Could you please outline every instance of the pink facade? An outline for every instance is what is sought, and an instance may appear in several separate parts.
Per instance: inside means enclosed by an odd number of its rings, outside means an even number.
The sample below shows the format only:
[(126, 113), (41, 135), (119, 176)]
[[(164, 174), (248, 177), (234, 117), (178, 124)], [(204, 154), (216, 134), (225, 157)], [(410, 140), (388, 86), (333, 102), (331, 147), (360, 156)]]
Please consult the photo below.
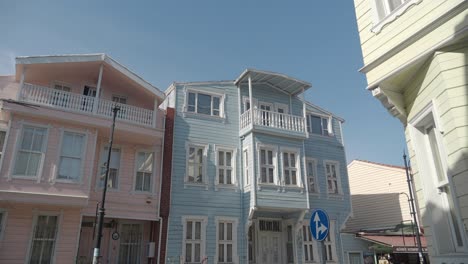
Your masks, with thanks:
[[(111, 109), (117, 102), (121, 108), (117, 118), (111, 166), (112, 186), (108, 189), (106, 201), (106, 214), (102, 249), (104, 263), (149, 263), (158, 256), (147, 258), (147, 243), (159, 241), (155, 234), (156, 223), (159, 219), (159, 206), (164, 128), (164, 113), (157, 108), (164, 98), (164, 94), (104, 54), (92, 55), (81, 55), (17, 58), (16, 76), (0, 76), (0, 139), (5, 136), (5, 143), (0, 148), (0, 263), (34, 263), (39, 260), (49, 263), (90, 263), (91, 252), (94, 246), (93, 237), (96, 206), (102, 195), (101, 177), (103, 171), (111, 125)], [(111, 239), (112, 233), (117, 233), (120, 237)]]

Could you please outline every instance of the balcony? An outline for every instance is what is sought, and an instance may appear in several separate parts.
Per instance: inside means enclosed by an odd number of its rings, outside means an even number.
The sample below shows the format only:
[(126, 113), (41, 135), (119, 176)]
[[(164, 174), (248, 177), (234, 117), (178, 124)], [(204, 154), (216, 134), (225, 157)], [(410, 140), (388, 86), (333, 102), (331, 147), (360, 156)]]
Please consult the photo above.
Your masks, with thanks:
[[(112, 118), (113, 114), (112, 109), (116, 103), (112, 101), (103, 99), (97, 99), (93, 97), (49, 88), (32, 84), (24, 83), (24, 84), (20, 91), (19, 101), (42, 105), (75, 113), (81, 113), (100, 116), (108, 118)], [(117, 119), (123, 121), (148, 127), (156, 127), (156, 120), (154, 111), (142, 108), (124, 104), (118, 104), (120, 107), (120, 111), (118, 112)]]
[(304, 117), (300, 116), (286, 114), (258, 109), (253, 109), (253, 121), (252, 123), (251, 109), (249, 109), (240, 116), (240, 136), (244, 135), (251, 131), (256, 131), (276, 135), (280, 135), (297, 138), (306, 138), (307, 136), (305, 121)]

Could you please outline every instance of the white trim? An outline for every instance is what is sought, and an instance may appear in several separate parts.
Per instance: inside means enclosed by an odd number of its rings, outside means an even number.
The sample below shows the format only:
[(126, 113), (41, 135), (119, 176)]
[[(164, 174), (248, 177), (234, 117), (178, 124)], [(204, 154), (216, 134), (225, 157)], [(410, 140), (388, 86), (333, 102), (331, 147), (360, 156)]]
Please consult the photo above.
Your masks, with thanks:
[(287, 104), (279, 103), (275, 102), (274, 105), (274, 111), (278, 113), (279, 113), (278, 110), (280, 108), (284, 109), (286, 111), (282, 114), (285, 114), (290, 115), (291, 108)]
[(180, 263), (183, 264), (187, 262), (185, 262), (186, 248), (185, 244), (186, 239), (187, 225), (186, 226), (187, 221), (201, 222), (200, 238), (201, 242), (200, 251), (200, 257), (201, 263), (206, 256), (206, 242), (207, 244), (206, 236), (206, 232), (208, 221), (208, 217), (206, 216), (202, 216), (184, 215), (186, 216), (182, 216), (182, 224), (183, 228), (182, 239), (182, 246)]
[[(184, 87), (184, 103), (182, 112), (184, 113), (184, 117), (188, 115), (211, 117), (212, 118), (225, 120), (226, 116), (225, 109), (225, 104), (226, 94), (214, 92), (192, 87)], [(211, 113), (209, 114), (197, 113), (198, 103), (198, 94), (202, 94), (206, 95), (211, 96), (211, 104), (210, 109)], [(195, 106), (194, 112), (188, 110), (188, 101), (189, 93), (193, 93), (196, 94), (195, 102)], [(219, 106), (219, 115), (213, 115), (213, 98), (216, 97), (220, 99)]]
[[(280, 151), (281, 177), (281, 182), (284, 187), (289, 188), (294, 187), (303, 188), (304, 184), (302, 178), (302, 172), (301, 174), (302, 168), (301, 163), (302, 157), (301, 152), (299, 148), (289, 147), (282, 147), (284, 146), (280, 147)], [(292, 167), (290, 163), (288, 168), (293, 168), (295, 167), (296, 171), (296, 184), (292, 184), (292, 180), (290, 184), (286, 184), (285, 176), (284, 157), (284, 153), (288, 153), (288, 157), (289, 159), (289, 154), (295, 154), (295, 165), (296, 166)]]
[[(318, 245), (317, 241), (313, 238), (311, 233), (310, 232), (310, 221), (306, 220), (302, 222), (301, 229), (301, 236), (300, 236), (302, 239), (301, 243), (302, 247), (300, 250), (302, 253), (302, 261), (304, 264), (315, 263), (319, 263), (320, 261), (320, 256), (318, 252)], [(311, 261), (307, 261), (307, 263), (305, 259), (304, 248), (306, 242), (307, 244), (308, 245), (312, 245), (312, 252), (313, 260)], [(306, 234), (307, 238), (305, 237), (304, 236), (304, 226), (306, 229)], [(304, 240), (306, 239), (308, 240), (306, 241)], [(308, 239), (310, 238), (311, 240)]]
[[(237, 236), (238, 232), (238, 225), (239, 221), (237, 217), (216, 216), (215, 218), (215, 222), (216, 228), (215, 226), (216, 234), (216, 241), (215, 239), (216, 244), (215, 248), (216, 248), (214, 263), (219, 263), (218, 260), (219, 255), (218, 249), (219, 249), (218, 245), (219, 241), (219, 223), (221, 222), (228, 223), (232, 223), (232, 246), (233, 244), (232, 251), (232, 263), (234, 263), (235, 264), (239, 263), (239, 258), (237, 248), (238, 240)], [(231, 263), (226, 261), (224, 262), (221, 263)]]
[[(235, 147), (230, 146), (214, 145), (214, 153), (215, 155), (214, 162), (216, 170), (214, 182), (216, 191), (220, 188), (233, 188), (237, 189), (238, 186), (240, 181), (237, 176), (237, 148)], [(221, 184), (219, 182), (219, 166), (218, 161), (219, 163), (218, 151), (231, 152), (231, 167), (231, 180), (231, 184), (225, 184), (227, 183)], [(224, 165), (225, 169), (229, 166)]]
[[(2, 171), (3, 167), (3, 163), (5, 155), (5, 151), (7, 150), (7, 145), (8, 145), (11, 128), (11, 123), (12, 123), (11, 119), (10, 119), (5, 127), (3, 124), (4, 123), (0, 123), (2, 127), (0, 129), (1, 131), (5, 131), (6, 132), (4, 140), (4, 144), (2, 147), (1, 155), (0, 160), (0, 174)], [(7, 173), (5, 173), (5, 174), (8, 178)]]
[[(53, 183), (57, 182), (60, 183), (83, 184), (84, 179), (85, 159), (87, 150), (88, 136), (88, 132), (76, 129), (60, 128), (60, 139), (57, 154), (56, 165), (50, 179)], [(75, 181), (76, 180), (58, 179), (58, 175), (60, 167), (60, 158), (62, 155), (62, 151), (63, 139), (65, 132), (82, 135), (83, 137), (83, 146), (80, 159), (81, 159), (79, 178)]]
[[(243, 149), (241, 154), (242, 156), (241, 161), (242, 159), (241, 169), (242, 167), (242, 173), (244, 180), (244, 188), (249, 187), (251, 184), (252, 186), (252, 171), (255, 171), (251, 165), (252, 161), (248, 158), (252, 157), (252, 152), (250, 147), (249, 146), (245, 146)], [(247, 153), (247, 159), (246, 158), (243, 154)], [(247, 164), (248, 166), (244, 166)]]
[[(134, 157), (134, 164), (132, 186), (131, 193), (144, 194), (154, 194), (154, 185), (156, 181), (156, 172), (155, 174), (156, 166), (156, 151), (148, 148), (138, 148), (135, 150)], [(136, 182), (138, 170), (138, 163), (137, 165), (138, 159), (138, 154), (140, 153), (150, 153), (153, 155), (152, 164), (152, 169), (150, 183), (150, 190), (148, 191), (144, 191), (136, 190)]]
[[(48, 142), (50, 126), (41, 124), (20, 121), (21, 127), (18, 131), (16, 144), (13, 158), (11, 159), (9, 179), (17, 179), (34, 180), (40, 183), (42, 177), (44, 166), (45, 157), (46, 157), (48, 149)], [(45, 133), (43, 145), (44, 150), (42, 152), (41, 160), (39, 166), (37, 170), (37, 175), (32, 177), (24, 175), (15, 175), (14, 172), (18, 155), (20, 148), (23, 133), (24, 129), (24, 126), (28, 126), (36, 128), (41, 128), (45, 129)]]
[[(308, 187), (309, 194), (320, 194), (320, 190), (318, 174), (318, 161), (316, 158), (306, 157), (305, 172), (306, 175), (305, 176), (306, 184)], [(309, 171), (308, 164), (309, 162), (313, 162), (313, 168), (314, 182), (315, 190), (313, 191), (310, 190), (309, 181)]]
[[(329, 115), (325, 115), (318, 113), (307, 111), (306, 114), (305, 127), (306, 125), (306, 131), (309, 135), (310, 136), (321, 136), (329, 138), (334, 136), (333, 129), (333, 116)], [(310, 121), (311, 116), (319, 117), (320, 119), (320, 126), (321, 132), (320, 134), (314, 133), (312, 131), (312, 126), (311, 119)], [(328, 128), (324, 129), (323, 124), (323, 119), (327, 120), (327, 127)], [(324, 134), (325, 129), (327, 132), (327, 134)], [(309, 129), (309, 123), (310, 125), (310, 132)]]
[[(280, 187), (281, 185), (281, 181), (279, 176), (278, 167), (279, 164), (278, 159), (278, 146), (265, 144), (258, 142), (256, 147), (257, 151), (256, 155), (257, 155), (258, 164), (257, 169), (257, 174), (258, 176), (256, 180), (259, 188), (262, 186), (276, 186)], [(267, 150), (272, 151), (272, 155), (273, 175), (273, 183), (268, 183), (268, 179), (267, 178), (267, 183), (263, 183), (261, 177), (261, 149), (269, 151)], [(267, 159), (267, 155), (266, 153), (265, 159)]]
[[(340, 196), (340, 197), (344, 195), (342, 187), (341, 179), (342, 175), (341, 170), (340, 163), (339, 161), (331, 160), (323, 160), (324, 171), (326, 184), (327, 192), (326, 192), (328, 196)], [(337, 193), (330, 193), (328, 187), (328, 177), (326, 169), (326, 165), (328, 164), (335, 165), (335, 169), (337, 182)]]
[[(371, 32), (375, 33), (376, 34), (380, 33), (383, 27), (388, 24), (392, 22), (405, 13), (411, 6), (419, 4), (423, 0), (410, 0), (403, 3), (392, 11), (388, 10), (390, 9), (388, 5), (388, 0), (372, 0), (373, 4), (372, 6), (374, 19), (374, 22), (371, 28)], [(375, 1), (384, 1), (386, 11), (385, 9), (386, 16), (381, 18), (378, 14), (377, 9), (377, 5)]]
[[(104, 186), (100, 187), (100, 169), (102, 165), (103, 164), (107, 162), (107, 154), (105, 154), (106, 156), (104, 160), (101, 160), (101, 157), (105, 148), (109, 147), (109, 143), (102, 141), (99, 147), (99, 156), (97, 169), (96, 174), (96, 180), (95, 191), (97, 192), (102, 191)], [(120, 155), (118, 172), (117, 177), (117, 188), (107, 188), (107, 191), (113, 192), (120, 191), (121, 181), (121, 174), (123, 155), (124, 157), (123, 150), (123, 146), (118, 144), (113, 144), (112, 148), (115, 149), (119, 149), (120, 151)], [(103, 183), (104, 185), (104, 181), (103, 179)]]
[[(187, 141), (186, 140), (185, 147), (186, 152), (185, 159), (185, 166), (184, 187), (189, 186), (202, 186), (208, 189), (209, 180), (208, 177), (207, 172), (207, 168), (209, 144), (198, 143)], [(198, 183), (194, 180), (194, 182), (192, 182), (188, 181), (189, 159), (189, 155), (190, 147), (198, 148), (202, 148), (203, 150), (202, 167), (202, 181)]]

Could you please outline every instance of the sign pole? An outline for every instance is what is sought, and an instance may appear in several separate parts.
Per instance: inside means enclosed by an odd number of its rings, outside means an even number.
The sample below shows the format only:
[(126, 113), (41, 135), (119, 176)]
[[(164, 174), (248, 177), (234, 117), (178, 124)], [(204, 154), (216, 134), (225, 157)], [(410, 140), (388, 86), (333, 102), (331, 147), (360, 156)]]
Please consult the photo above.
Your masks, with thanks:
[(109, 147), (105, 174), (103, 190), (101, 203), (100, 204), (98, 222), (98, 227), (95, 246), (93, 254), (93, 264), (99, 264), (101, 257), (101, 251), (100, 253), (102, 234), (104, 221), (105, 209), (105, 202), (109, 173), (110, 162), (112, 150), (114, 132), (115, 126), (115, 122), (117, 114), (120, 109), (120, 106), (115, 105), (112, 110), (113, 112), (113, 119), (111, 128), (111, 132), (109, 142)]

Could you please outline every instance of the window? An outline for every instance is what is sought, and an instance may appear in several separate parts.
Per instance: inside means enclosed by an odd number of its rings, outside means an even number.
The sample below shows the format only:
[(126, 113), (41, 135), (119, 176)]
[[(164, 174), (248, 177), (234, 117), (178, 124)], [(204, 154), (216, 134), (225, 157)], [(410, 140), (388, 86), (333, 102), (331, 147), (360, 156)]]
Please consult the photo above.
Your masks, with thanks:
[[(119, 174), (120, 164), (121, 150), (118, 148), (114, 148), (113, 146), (111, 156), (109, 167), (108, 188), (114, 189), (118, 189), (119, 181)], [(110, 147), (104, 147), (101, 153), (101, 167), (100, 165), (101, 171), (99, 187), (103, 188), (105, 179), (106, 168), (106, 164), (109, 148)]]
[(383, 19), (405, 3), (406, 2), (408, 2), (408, 0), (375, 0), (376, 8), (379, 19)]
[(31, 243), (30, 254), (30, 258), (29, 263), (32, 264), (52, 263), (53, 259), (54, 249), (57, 235), (58, 225), (58, 215), (38, 215), (33, 228), (33, 234)]
[(336, 248), (335, 240), (334, 227), (334, 221), (330, 221), (329, 232), (329, 233), (325, 240), (324, 239), (325, 253), (325, 257), (327, 262), (335, 262), (337, 261)]
[(81, 179), (82, 167), (82, 158), (85, 146), (85, 136), (84, 134), (69, 132), (64, 132), (63, 135), (61, 147), (61, 151), (58, 172), (57, 179), (74, 181), (75, 183)]
[(127, 104), (127, 98), (125, 96), (119, 95), (112, 95), (112, 101), (120, 104)]
[(294, 264), (294, 258), (293, 239), (293, 227), (292, 225), (288, 225), (287, 227), (286, 242), (286, 251), (287, 263), (290, 264)]
[(140, 263), (142, 254), (142, 249), (141, 245), (142, 237), (142, 224), (122, 224), (121, 227), (120, 234), (121, 236), (119, 240), (120, 241), (119, 254), (119, 259), (118, 264), (127, 264)]
[(183, 253), (186, 264), (198, 263), (202, 263), (205, 253), (205, 241), (206, 219), (194, 218), (186, 218), (188, 219), (183, 219), (184, 223), (184, 236)]
[(248, 257), (249, 263), (255, 263), (256, 254), (255, 249), (255, 229), (254, 225), (252, 225), (249, 227), (248, 238)]
[(5, 145), (6, 135), (6, 131), (1, 131), (0, 129), (0, 161), (2, 160), (3, 154), (3, 150)]
[(204, 165), (205, 147), (203, 146), (189, 146), (188, 148), (187, 171), (187, 173), (186, 182), (191, 183), (204, 183), (205, 179), (204, 178)]
[(274, 173), (275, 169), (274, 160), (274, 156), (275, 154), (273, 150), (261, 148), (260, 151), (260, 155), (261, 183), (268, 184), (274, 184)]
[(45, 152), (45, 144), (47, 136), (47, 129), (38, 127), (28, 126), (23, 126), (23, 127), (15, 162), (14, 170), (13, 174), (19, 176), (29, 177), (33, 178), (38, 176), (42, 163)]
[(309, 190), (309, 192), (314, 193), (319, 192), (318, 187), (317, 174), (316, 161), (311, 159), (308, 159), (307, 162), (307, 179)]
[(317, 249), (315, 241), (312, 237), (309, 225), (303, 225), (302, 228), (303, 248), (304, 252), (303, 253), (303, 259), (305, 263), (310, 263), (318, 261)]
[(307, 130), (309, 133), (321, 135), (328, 136), (331, 134), (331, 130), (329, 128), (329, 118), (322, 117), (308, 114), (310, 115), (307, 115)]
[(432, 206), (428, 206), (428, 214), (434, 223), (433, 225), (434, 247), (439, 254), (444, 254), (458, 252), (466, 252), (466, 247), (463, 230), (463, 224), (460, 218), (454, 201), (453, 186), (451, 182), (451, 178), (447, 173), (447, 156), (444, 151), (444, 146), (441, 133), (432, 105), (430, 105), (427, 109), (422, 112), (421, 116), (417, 122), (411, 121), (411, 139), (414, 145), (415, 149), (419, 172), (425, 179), (422, 184), (427, 203)]
[(225, 150), (221, 149), (217, 151), (217, 184), (223, 184), (230, 185), (234, 184), (233, 170), (234, 166), (234, 151), (230, 150)]
[(245, 180), (245, 184), (247, 187), (250, 183), (249, 166), (249, 160), (248, 149), (244, 149), (243, 153), (244, 173)]
[(297, 185), (297, 165), (296, 158), (297, 154), (296, 153), (288, 152), (283, 152), (283, 173), (284, 181), (285, 185)]
[(137, 168), (136, 172), (136, 176), (135, 191), (142, 191), (149, 192), (153, 189), (151, 188), (152, 184), (153, 167), (154, 161), (154, 156), (153, 152), (137, 152), (136, 164)]
[(229, 219), (217, 219), (217, 250), (216, 255), (217, 263), (237, 263), (237, 254), (237, 221)]
[(363, 262), (363, 258), (361, 253), (359, 252), (348, 252), (349, 264), (362, 264)]
[(338, 164), (339, 163), (335, 162), (326, 161), (325, 164), (325, 169), (327, 180), (328, 193), (335, 194), (339, 194), (341, 191), (339, 179)]
[(54, 89), (52, 103), (54, 105), (63, 107), (67, 107), (69, 100), (70, 95), (69, 93), (71, 90), (70, 86), (64, 84), (58, 83), (56, 84), (54, 84)]
[(188, 93), (187, 108), (187, 112), (209, 115), (214, 116), (221, 116), (221, 103), (222, 97), (220, 96), (211, 95), (197, 92), (189, 91)]

